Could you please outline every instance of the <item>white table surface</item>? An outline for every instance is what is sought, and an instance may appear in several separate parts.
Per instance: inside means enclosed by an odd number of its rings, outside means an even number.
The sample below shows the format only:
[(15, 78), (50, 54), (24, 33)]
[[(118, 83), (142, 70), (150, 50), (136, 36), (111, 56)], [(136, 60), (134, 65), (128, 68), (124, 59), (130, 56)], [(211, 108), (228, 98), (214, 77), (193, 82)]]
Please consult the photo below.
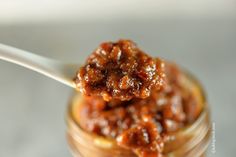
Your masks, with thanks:
[[(38, 54), (67, 61), (75, 61), (81, 64), (86, 57), (101, 41), (114, 40), (121, 38), (128, 38), (132, 39), (138, 43), (140, 47), (150, 54), (156, 56), (160, 56), (170, 60), (173, 60), (192, 71), (202, 82), (207, 92), (212, 111), (212, 119), (215, 124), (216, 144), (216, 154), (211, 153), (211, 146), (209, 149), (209, 157), (231, 157), (235, 156), (236, 142), (235, 131), (236, 127), (235, 123), (236, 119), (236, 105), (235, 101), (236, 95), (235, 85), (236, 75), (236, 19), (190, 19), (186, 18), (180, 19), (176, 19), (169, 19), (123, 20), (119, 19), (116, 21), (109, 20), (72, 22), (65, 24), (58, 22), (57, 24), (53, 23), (17, 24), (6, 24), (0, 25), (0, 42), (11, 45), (34, 52)], [(70, 96), (73, 90), (55, 81), (23, 68), (0, 60), (0, 157), (60, 157), (71, 156), (66, 143), (65, 134), (66, 129), (65, 120), (65, 111)]]

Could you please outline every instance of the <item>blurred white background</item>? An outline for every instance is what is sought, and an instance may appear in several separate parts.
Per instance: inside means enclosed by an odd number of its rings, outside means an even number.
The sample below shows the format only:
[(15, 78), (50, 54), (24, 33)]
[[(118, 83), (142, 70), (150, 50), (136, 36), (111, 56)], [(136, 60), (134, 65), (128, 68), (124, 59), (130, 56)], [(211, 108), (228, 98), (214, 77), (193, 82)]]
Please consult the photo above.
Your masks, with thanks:
[[(0, 42), (31, 51), (38, 54), (57, 59), (82, 63), (85, 59), (102, 41), (115, 40), (122, 38), (128, 38), (134, 40), (144, 50), (154, 56), (158, 56), (174, 61), (193, 72), (201, 81), (207, 92), (212, 111), (212, 120), (215, 124), (216, 142), (211, 144), (215, 144), (216, 153), (211, 152), (212, 146), (209, 147), (209, 157), (235, 156), (235, 124), (236, 119), (235, 110), (235, 85), (236, 75), (235, 71), (236, 65), (236, 0), (182, 0), (176, 1), (162, 0), (121, 0), (117, 1), (103, 0), (86, 1), (46, 0), (37, 1), (29, 0), (0, 0)], [(65, 135), (66, 127), (64, 118), (67, 104), (73, 90), (55, 81), (23, 68), (0, 60), (0, 157), (50, 157), (55, 156), (60, 157), (71, 156), (66, 141)]]
[(141, 18), (152, 18), (153, 16), (156, 18), (179, 17), (188, 18), (186, 17), (194, 18), (234, 18), (236, 12), (235, 10), (236, 4), (236, 0), (181, 0), (177, 1), (169, 0), (150, 0), (147, 2), (144, 0), (135, 1), (137, 0), (121, 0), (117, 1), (101, 0), (91, 0), (93, 1), (81, 0), (78, 1), (74, 0), (59, 0), (40, 0), (42, 1), (34, 0), (1, 0), (0, 8), (1, 12), (0, 16), (1, 20), (0, 22), (9, 23), (15, 23), (36, 22), (62, 20), (73, 20), (78, 19), (82, 20), (109, 19), (123, 18), (126, 17), (138, 19)]

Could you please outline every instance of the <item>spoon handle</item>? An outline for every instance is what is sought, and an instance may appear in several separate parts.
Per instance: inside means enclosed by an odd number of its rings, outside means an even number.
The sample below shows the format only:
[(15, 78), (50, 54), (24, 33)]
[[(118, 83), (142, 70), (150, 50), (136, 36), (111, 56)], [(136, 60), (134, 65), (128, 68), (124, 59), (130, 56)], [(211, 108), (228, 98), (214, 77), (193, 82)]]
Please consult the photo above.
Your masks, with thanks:
[(68, 71), (69, 67), (62, 63), (58, 61), (46, 58), (23, 50), (6, 45), (0, 43), (0, 59), (13, 63), (20, 65), (24, 67), (32, 70), (47, 76), (56, 80), (72, 87), (75, 87), (71, 76), (68, 76)]

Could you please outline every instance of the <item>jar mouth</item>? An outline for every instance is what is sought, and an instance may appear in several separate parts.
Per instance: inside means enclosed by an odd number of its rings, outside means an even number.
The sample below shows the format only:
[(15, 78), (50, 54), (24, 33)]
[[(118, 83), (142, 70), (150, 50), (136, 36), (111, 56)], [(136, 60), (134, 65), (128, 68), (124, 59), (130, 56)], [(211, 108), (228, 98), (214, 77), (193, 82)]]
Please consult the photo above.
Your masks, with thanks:
[[(92, 140), (93, 140), (93, 144), (99, 147), (106, 149), (111, 149), (114, 151), (122, 149), (121, 147), (116, 144), (116, 140), (98, 135), (94, 133), (86, 132), (81, 126), (78, 121), (76, 121), (74, 110), (74, 108), (78, 107), (78, 106), (82, 100), (82, 98), (81, 94), (77, 93), (74, 94), (73, 98), (69, 104), (67, 115), (67, 123), (71, 130), (73, 130), (78, 135), (75, 135), (78, 140), (81, 140), (82, 137), (86, 137)], [(181, 137), (190, 136), (201, 126), (204, 121), (209, 120), (209, 110), (208, 105), (206, 101), (206, 96), (202, 86), (193, 75), (185, 70), (184, 71), (184, 72), (189, 79), (199, 88), (202, 105), (202, 108), (197, 118), (193, 122), (174, 132), (169, 135), (173, 138), (173, 142), (176, 138)], [(209, 126), (205, 126), (199, 130), (201, 134), (197, 135), (199, 140), (206, 136), (206, 134), (209, 134), (209, 130), (210, 130)], [(185, 145), (192, 145), (194, 141), (196, 144), (196, 141), (191, 140), (191, 144), (189, 143), (185, 143), (185, 144), (178, 147), (179, 150), (183, 147), (189, 147)], [(165, 153), (165, 152), (169, 154), (175, 154), (176, 149), (172, 149), (163, 152)], [(124, 151), (129, 151), (125, 149), (124, 149)], [(171, 145), (171, 141), (169, 144)]]

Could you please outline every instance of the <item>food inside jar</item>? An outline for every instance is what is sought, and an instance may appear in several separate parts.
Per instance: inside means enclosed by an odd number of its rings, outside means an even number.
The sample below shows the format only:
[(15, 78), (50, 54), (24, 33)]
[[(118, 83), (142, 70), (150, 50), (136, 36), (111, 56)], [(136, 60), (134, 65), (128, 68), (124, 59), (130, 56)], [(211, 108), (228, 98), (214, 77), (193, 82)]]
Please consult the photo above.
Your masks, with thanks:
[(85, 65), (79, 70), (75, 80), (78, 88), (83, 94), (83, 100), (78, 108), (75, 112), (78, 122), (83, 129), (88, 132), (111, 139), (115, 140), (118, 145), (124, 148), (131, 150), (140, 157), (159, 157), (163, 156), (163, 150), (168, 139), (168, 134), (175, 132), (187, 125), (191, 124), (198, 116), (202, 109), (201, 103), (199, 97), (199, 90), (194, 83), (190, 82), (177, 65), (162, 60), (158, 58), (154, 58), (149, 56), (141, 50), (130, 40), (121, 40), (115, 43), (110, 42), (104, 43), (89, 56)]

